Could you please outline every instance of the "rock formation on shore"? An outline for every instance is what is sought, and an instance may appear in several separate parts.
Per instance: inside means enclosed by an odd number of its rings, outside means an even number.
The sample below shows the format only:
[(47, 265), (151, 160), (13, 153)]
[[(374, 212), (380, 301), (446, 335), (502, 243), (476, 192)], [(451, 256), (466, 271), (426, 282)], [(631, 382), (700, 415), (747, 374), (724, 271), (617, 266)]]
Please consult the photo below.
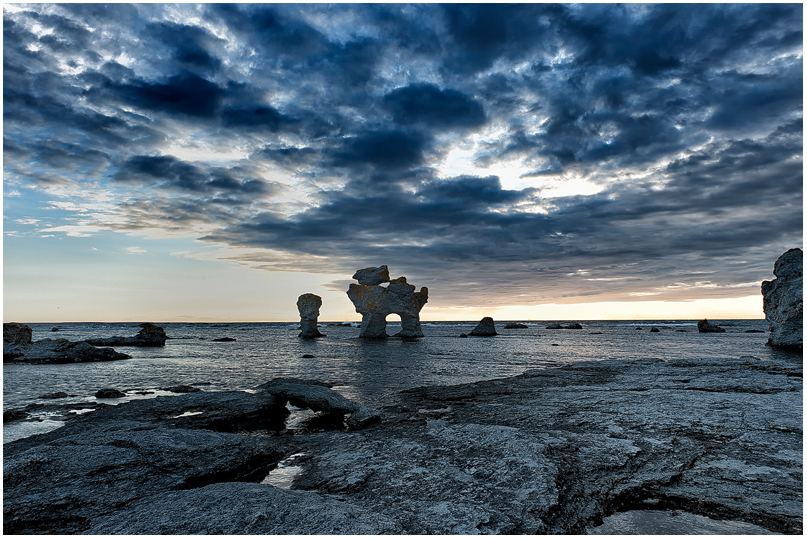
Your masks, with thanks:
[[(210, 392), (132, 401), (73, 417), (57, 430), (4, 444), (4, 533), (9, 534), (291, 534), (582, 534), (608, 516), (636, 510), (683, 511), (717, 519), (754, 524), (774, 533), (802, 533), (802, 362), (783, 359), (716, 358), (689, 361), (603, 360), (529, 371), (514, 377), (460, 385), (416, 388), (384, 396), (383, 421), (365, 429), (321, 428), (284, 430), (285, 402), (342, 414), (355, 406), (321, 382), (275, 378), (254, 392)], [(274, 472), (293, 457), (295, 471), (290, 488), (273, 487)]]
[(494, 320), (490, 317), (484, 317), (478, 324), (469, 334), (471, 336), (494, 336), (498, 335), (495, 328)]
[(38, 364), (108, 361), (130, 359), (129, 355), (118, 352), (111, 348), (98, 348), (85, 342), (72, 342), (65, 339), (44, 339), (37, 341), (32, 341), (32, 329), (27, 325), (15, 323), (4, 323), (3, 362), (10, 362)]
[(318, 322), (319, 310), (322, 304), (322, 300), (320, 296), (311, 293), (307, 293), (299, 296), (297, 303), (298, 310), (301, 318), (300, 327), (301, 331), (299, 337), (305, 339), (312, 339), (325, 336), (319, 330), (317, 324)]
[(773, 274), (777, 277), (770, 281), (763, 281), (761, 287), (763, 298), (763, 309), (770, 328), (769, 345), (782, 348), (802, 349), (803, 331), (803, 251), (797, 248), (789, 250), (779, 257), (774, 266)]
[(151, 347), (164, 346), (167, 338), (165, 330), (161, 327), (151, 323), (144, 323), (139, 326), (142, 328), (135, 336), (128, 337), (116, 336), (108, 338), (87, 339), (86, 342), (95, 346), (128, 346)]
[[(353, 276), (360, 284), (351, 284), (347, 293), (357, 312), (363, 315), (359, 336), (363, 338), (386, 338), (386, 316), (397, 313), (401, 318), (402, 330), (394, 336), (408, 338), (423, 337), (419, 316), (421, 310), (428, 300), (428, 289), (424, 286), (417, 294), (414, 286), (407, 283), (404, 276), (390, 281), (387, 265), (357, 270)], [(379, 285), (389, 281), (389, 286), (384, 287)]]

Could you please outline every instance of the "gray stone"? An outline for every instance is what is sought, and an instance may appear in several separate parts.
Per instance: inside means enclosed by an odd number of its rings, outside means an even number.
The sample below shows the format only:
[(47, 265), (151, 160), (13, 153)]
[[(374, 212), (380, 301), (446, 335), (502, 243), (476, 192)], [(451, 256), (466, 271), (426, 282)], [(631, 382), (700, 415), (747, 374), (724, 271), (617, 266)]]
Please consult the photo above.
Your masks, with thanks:
[(96, 535), (125, 534), (150, 535), (156, 534), (165, 535), (307, 535), (311, 534), (350, 535), (401, 534), (402, 528), (393, 518), (341, 501), (335, 497), (302, 491), (283, 490), (270, 485), (237, 483), (230, 482), (210, 485), (200, 488), (167, 493), (161, 497), (152, 497), (125, 510), (96, 519), (86, 533)]
[(516, 322), (508, 322), (504, 325), (505, 329), (525, 329), (529, 327), (525, 324)]
[(98, 399), (121, 398), (125, 397), (126, 394), (116, 389), (112, 388), (105, 388), (96, 392), (95, 396), (97, 400)]
[(469, 334), (471, 336), (494, 336), (499, 334), (496, 331), (494, 322), (491, 317), (484, 317), (479, 323)]
[(347, 416), (345, 422), (351, 429), (361, 429), (379, 423), (381, 419), (380, 415), (373, 410), (346, 398), (323, 383), (292, 378), (277, 378), (259, 386), (255, 389), (272, 395), (282, 405), (288, 403), (299, 408), (305, 408), (318, 412)]
[(142, 328), (135, 336), (127, 337), (118, 336), (107, 338), (87, 339), (86, 342), (95, 346), (127, 346), (150, 347), (164, 346), (167, 338), (167, 336), (163, 328), (151, 323), (144, 323), (139, 326)]
[(776, 262), (774, 268), (775, 279), (771, 281), (763, 281), (761, 287), (763, 298), (763, 309), (769, 325), (770, 333), (768, 344), (775, 347), (801, 350), (803, 337), (803, 253), (801, 249), (791, 249), (783, 254)]
[(131, 427), (129, 431), (124, 423), (118, 423), (112, 430), (109, 425), (96, 425), (93, 429), (73, 435), (62, 436), (47, 443), (19, 452), (9, 451), (9, 444), (5, 444), (3, 458), (4, 475), (3, 488), (4, 534), (50, 533), (71, 534), (86, 531), (94, 518), (117, 511), (128, 504), (147, 498), (158, 500), (170, 491), (203, 486), (214, 482), (248, 480), (259, 481), (281, 457), (275, 443), (266, 438), (244, 436), (200, 430)]
[(357, 270), (354, 274), (352, 278), (358, 281), (360, 285), (366, 285), (370, 286), (379, 285), (390, 281), (390, 277), (388, 269), (386, 265), (384, 265), (377, 267), (373, 267)]
[[(373, 284), (363, 284), (377, 281), (381, 277), (373, 278), (369, 276), (380, 274), (389, 280), (386, 265), (379, 268), (369, 268), (357, 271), (353, 278), (360, 278), (360, 284), (351, 284), (347, 293), (357, 312), (362, 314), (362, 320), (359, 337), (364, 338), (386, 338), (386, 316), (390, 314), (398, 314), (401, 319), (402, 330), (394, 336), (406, 338), (412, 338), (423, 337), (419, 316), (420, 312), (428, 299), (428, 290), (425, 286), (416, 294), (414, 286), (407, 283), (405, 277), (400, 277), (391, 281), (387, 287), (380, 286)], [(371, 270), (380, 270), (384, 272), (371, 272)]]
[(721, 333), (725, 332), (725, 329), (717, 325), (709, 323), (707, 319), (702, 320), (698, 321), (697, 326), (699, 333)]
[(310, 293), (300, 295), (297, 301), (297, 305), (301, 320), (301, 330), (299, 337), (305, 339), (311, 339), (325, 336), (319, 330), (317, 324), (319, 314), (319, 310), (322, 304), (322, 300), (320, 296)]
[(3, 342), (17, 345), (28, 345), (32, 343), (32, 329), (28, 325), (12, 322), (3, 324)]
[(4, 361), (37, 364), (109, 361), (131, 359), (129, 355), (118, 352), (111, 348), (98, 348), (85, 342), (72, 342), (65, 339), (44, 339), (28, 344), (13, 344), (4, 342)]

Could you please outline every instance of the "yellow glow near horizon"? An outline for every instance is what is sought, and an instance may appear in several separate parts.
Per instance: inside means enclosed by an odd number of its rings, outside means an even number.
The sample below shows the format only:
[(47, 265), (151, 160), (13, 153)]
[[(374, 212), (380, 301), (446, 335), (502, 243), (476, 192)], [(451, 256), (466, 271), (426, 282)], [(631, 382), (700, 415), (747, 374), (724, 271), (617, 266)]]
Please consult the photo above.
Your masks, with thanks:
[(609, 302), (566, 304), (549, 304), (529, 306), (507, 306), (484, 308), (431, 308), (427, 304), (422, 315), (422, 320), (427, 321), (453, 320), (458, 321), (474, 320), (489, 316), (496, 320), (667, 320), (680, 319), (684, 320), (713, 319), (764, 319), (761, 294), (739, 298), (701, 299), (686, 301), (657, 301)]

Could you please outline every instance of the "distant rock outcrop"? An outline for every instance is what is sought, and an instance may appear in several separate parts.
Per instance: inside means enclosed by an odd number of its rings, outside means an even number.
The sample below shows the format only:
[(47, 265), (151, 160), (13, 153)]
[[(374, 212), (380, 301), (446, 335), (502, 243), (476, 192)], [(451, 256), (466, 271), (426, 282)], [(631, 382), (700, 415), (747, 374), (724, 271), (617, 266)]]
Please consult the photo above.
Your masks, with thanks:
[(704, 333), (720, 333), (725, 332), (725, 329), (717, 325), (709, 323), (707, 319), (702, 320), (698, 321), (697, 326), (699, 332)]
[(499, 334), (496, 331), (494, 322), (491, 317), (484, 317), (479, 323), (469, 334), (471, 336), (495, 336)]
[(311, 339), (325, 336), (319, 331), (317, 323), (318, 322), (319, 310), (322, 304), (322, 300), (320, 296), (311, 293), (307, 293), (299, 296), (297, 301), (297, 305), (301, 320), (300, 332), (299, 337), (305, 339)]
[(86, 342), (94, 346), (130, 346), (149, 347), (164, 346), (167, 338), (165, 330), (161, 327), (151, 323), (144, 323), (139, 326), (142, 328), (135, 336), (129, 337), (116, 336), (108, 338), (87, 339)]
[(583, 326), (580, 324), (575, 322), (564, 326), (559, 323), (551, 323), (546, 326), (546, 329), (583, 329)]
[(36, 364), (88, 362), (120, 360), (132, 358), (131, 356), (118, 352), (111, 348), (97, 348), (85, 342), (72, 342), (65, 339), (45, 339), (34, 342), (32, 338), (32, 329), (27, 325), (15, 323), (4, 323), (3, 361)]
[[(360, 282), (350, 285), (347, 295), (353, 303), (357, 312), (363, 315), (359, 337), (365, 338), (386, 338), (386, 316), (390, 314), (398, 314), (401, 318), (402, 331), (394, 336), (403, 338), (423, 337), (419, 316), (421, 310), (428, 300), (428, 290), (425, 286), (416, 294), (414, 286), (407, 283), (404, 276), (390, 281), (387, 266), (359, 269), (352, 277)], [(379, 285), (389, 281), (389, 286), (383, 287)]]
[(508, 322), (504, 325), (505, 329), (525, 329), (529, 327), (525, 324), (516, 322)]
[(773, 274), (777, 277), (770, 281), (763, 281), (761, 287), (763, 298), (763, 307), (770, 330), (768, 344), (773, 347), (802, 349), (803, 335), (803, 251), (797, 248), (789, 250), (779, 257), (774, 266)]

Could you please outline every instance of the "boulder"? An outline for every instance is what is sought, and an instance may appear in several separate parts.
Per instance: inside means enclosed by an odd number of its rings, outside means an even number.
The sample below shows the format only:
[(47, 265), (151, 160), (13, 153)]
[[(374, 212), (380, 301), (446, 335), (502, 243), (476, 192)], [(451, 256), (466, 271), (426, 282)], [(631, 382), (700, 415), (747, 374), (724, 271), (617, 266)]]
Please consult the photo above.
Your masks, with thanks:
[[(347, 293), (357, 312), (363, 315), (360, 331), (360, 338), (386, 338), (386, 316), (390, 314), (398, 314), (401, 319), (402, 330), (394, 336), (406, 338), (423, 337), (419, 316), (421, 310), (428, 300), (428, 289), (423, 286), (419, 292), (415, 292), (415, 287), (407, 283), (405, 276), (389, 281), (387, 266), (381, 266), (377, 268), (367, 268), (356, 272), (353, 277), (359, 280), (359, 284), (351, 284)], [(390, 282), (386, 287), (379, 286), (379, 278)]]
[(709, 323), (707, 319), (702, 319), (697, 324), (698, 331), (702, 333), (720, 333), (725, 332), (725, 329), (719, 326)]
[(390, 277), (387, 265), (383, 265), (378, 267), (373, 267), (357, 270), (354, 274), (352, 278), (358, 281), (360, 285), (366, 285), (370, 286), (379, 285), (383, 283), (390, 282)]
[(112, 388), (105, 388), (98, 391), (95, 395), (96, 399), (121, 398), (125, 397), (126, 394), (116, 389)]
[(98, 348), (85, 342), (72, 342), (65, 339), (43, 339), (27, 345), (4, 343), (4, 361), (35, 364), (50, 364), (84, 362), (109, 361), (125, 359), (131, 359), (129, 355), (118, 352), (111, 348)]
[(165, 330), (161, 327), (151, 323), (145, 323), (140, 325), (141, 329), (135, 336), (129, 337), (116, 336), (108, 338), (87, 339), (85, 342), (95, 346), (132, 346), (149, 347), (164, 346), (167, 338)]
[(311, 339), (325, 336), (318, 330), (317, 322), (319, 314), (319, 310), (322, 304), (322, 300), (320, 296), (311, 293), (307, 293), (299, 296), (297, 303), (298, 310), (301, 318), (301, 330), (299, 337), (305, 339)]
[(484, 317), (479, 323), (469, 334), (471, 336), (494, 336), (499, 334), (496, 331), (493, 319), (490, 317)]
[(257, 387), (256, 390), (270, 394), (282, 405), (289, 403), (296, 407), (309, 409), (316, 412), (339, 415), (347, 415), (345, 422), (349, 427), (355, 430), (361, 429), (379, 422), (381, 419), (377, 412), (362, 405), (346, 398), (328, 387), (329, 384), (317, 381), (292, 378), (276, 378)]
[(773, 272), (776, 278), (771, 281), (763, 281), (761, 287), (763, 298), (763, 308), (770, 331), (768, 345), (779, 348), (802, 349), (803, 329), (803, 253), (801, 249), (791, 249), (779, 257), (774, 266)]

